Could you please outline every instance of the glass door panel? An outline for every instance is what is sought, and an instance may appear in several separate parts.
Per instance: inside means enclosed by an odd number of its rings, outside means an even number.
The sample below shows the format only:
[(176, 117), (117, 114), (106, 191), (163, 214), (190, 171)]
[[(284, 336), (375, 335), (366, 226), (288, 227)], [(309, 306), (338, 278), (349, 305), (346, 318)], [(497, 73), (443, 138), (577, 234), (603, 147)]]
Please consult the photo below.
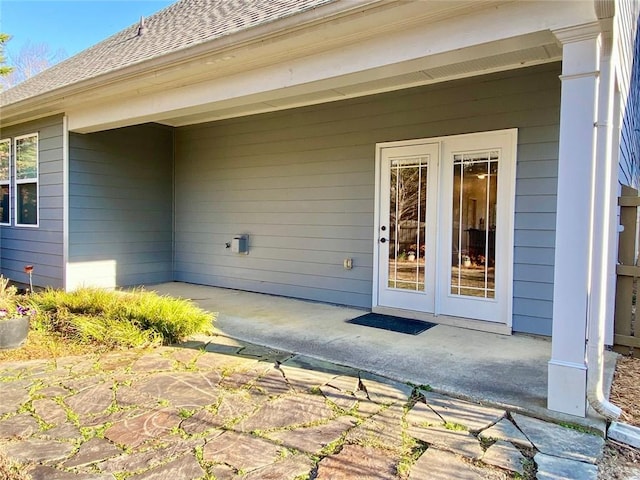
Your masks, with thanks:
[(426, 222), (428, 173), (428, 157), (420, 157), (411, 159), (400, 159), (392, 160), (390, 165), (389, 220), (389, 239), (388, 286), (392, 288), (409, 290), (424, 291), (425, 285)]
[(455, 295), (495, 299), (495, 258), (498, 168), (499, 151), (485, 151), (487, 152), (463, 153), (455, 154), (453, 159), (452, 258), (450, 294)]

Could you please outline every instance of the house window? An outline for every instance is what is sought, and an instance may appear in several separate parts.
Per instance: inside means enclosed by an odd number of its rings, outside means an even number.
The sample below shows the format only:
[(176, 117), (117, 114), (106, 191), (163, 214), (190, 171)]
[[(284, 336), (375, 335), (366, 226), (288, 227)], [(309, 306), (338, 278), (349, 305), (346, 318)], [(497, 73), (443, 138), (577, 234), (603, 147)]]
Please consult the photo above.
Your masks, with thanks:
[(38, 134), (30, 134), (15, 138), (15, 174), (16, 192), (15, 199), (16, 224), (23, 226), (37, 226), (38, 222)]
[(10, 158), (11, 142), (10, 139), (0, 140), (0, 225), (10, 225), (10, 209), (9, 205), (10, 191)]

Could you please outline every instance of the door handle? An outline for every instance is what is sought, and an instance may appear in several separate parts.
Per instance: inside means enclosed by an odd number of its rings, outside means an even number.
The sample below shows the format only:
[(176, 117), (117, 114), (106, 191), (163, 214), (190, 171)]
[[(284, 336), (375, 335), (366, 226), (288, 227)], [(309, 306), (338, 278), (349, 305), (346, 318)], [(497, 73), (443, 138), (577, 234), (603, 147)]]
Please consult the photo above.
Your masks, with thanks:
[(387, 241), (386, 238), (380, 238), (380, 242), (383, 243), (385, 243)]

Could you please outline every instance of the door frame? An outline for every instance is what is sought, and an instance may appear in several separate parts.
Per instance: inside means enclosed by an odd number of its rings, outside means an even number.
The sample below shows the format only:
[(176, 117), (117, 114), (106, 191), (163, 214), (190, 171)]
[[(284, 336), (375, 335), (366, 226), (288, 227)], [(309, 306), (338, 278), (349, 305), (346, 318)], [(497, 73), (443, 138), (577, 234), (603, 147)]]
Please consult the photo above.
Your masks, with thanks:
[[(512, 326), (514, 238), (515, 216), (515, 195), (517, 148), (517, 129), (502, 129), (464, 134), (377, 143), (375, 153), (375, 176), (373, 253), (372, 311), (432, 322), (506, 334), (510, 334)], [(501, 137), (505, 143), (504, 160), (500, 165), (500, 175), (504, 180), (500, 194), (500, 198), (506, 211), (503, 218), (506, 247), (502, 253), (504, 264), (500, 271), (506, 277), (502, 283), (502, 287), (505, 297), (500, 314), (502, 320), (497, 322), (452, 316), (442, 314), (440, 298), (442, 289), (447, 287), (439, 277), (443, 269), (443, 253), (446, 249), (438, 234), (436, 248), (436, 261), (435, 270), (438, 275), (435, 286), (435, 298), (434, 313), (385, 307), (379, 304), (380, 246), (380, 214), (382, 197), (381, 190), (381, 175), (382, 151), (386, 148), (432, 144), (437, 143), (439, 147), (438, 192), (443, 192), (443, 183), (448, 177), (447, 169), (442, 168), (445, 150), (450, 150), (449, 143), (460, 140), (472, 141), (476, 138), (486, 139), (490, 136)], [(435, 220), (438, 230), (441, 230), (443, 219), (448, 217), (442, 209), (447, 208), (439, 198)]]

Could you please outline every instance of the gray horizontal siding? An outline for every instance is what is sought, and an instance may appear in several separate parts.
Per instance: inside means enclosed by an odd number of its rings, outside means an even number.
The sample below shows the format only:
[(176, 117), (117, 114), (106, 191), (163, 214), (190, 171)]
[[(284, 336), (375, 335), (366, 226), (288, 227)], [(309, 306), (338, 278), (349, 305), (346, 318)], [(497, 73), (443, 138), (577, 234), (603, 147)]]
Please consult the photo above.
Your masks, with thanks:
[(530, 334), (539, 335), (550, 336), (550, 332), (552, 331), (552, 321), (551, 317), (542, 317), (538, 315), (535, 316), (521, 315), (513, 313), (513, 330), (517, 332), (530, 333)]
[[(180, 128), (176, 130), (175, 185), (175, 280), (179, 280), (366, 307), (371, 306), (374, 203), (374, 157), (376, 142), (423, 138), (508, 128), (519, 128), (517, 181), (514, 282), (514, 326), (517, 331), (550, 334), (553, 268), (560, 84), (558, 79), (559, 65), (548, 65), (297, 109)], [(224, 246), (236, 234), (250, 234), (250, 255), (234, 255)], [(344, 270), (341, 265), (345, 257), (354, 258), (354, 270)]]
[[(622, 5), (621, 14), (617, 16), (627, 28), (623, 28), (619, 39), (621, 50), (625, 50), (621, 55), (621, 68), (630, 74), (622, 76), (620, 87), (623, 89), (623, 98), (627, 97), (623, 109), (623, 118), (620, 135), (619, 179), (620, 183), (640, 189), (640, 26), (637, 3), (633, 12), (630, 6), (631, 2)], [(626, 37), (631, 32), (635, 33), (635, 41), (632, 46), (630, 41), (634, 36)]]
[(515, 220), (514, 251), (513, 330), (536, 334), (550, 335), (552, 322), (556, 211), (557, 195), (557, 169), (559, 126), (559, 105), (560, 95), (557, 89), (555, 114), (558, 122), (536, 129), (522, 129), (519, 134), (516, 192), (516, 213)]
[(3, 275), (17, 282), (28, 283), (28, 277), (24, 270), (24, 265), (34, 265), (33, 284), (40, 286), (50, 286), (58, 288), (63, 286), (64, 259), (63, 244), (63, 116), (55, 116), (2, 129), (0, 138), (4, 139), (34, 133), (38, 133), (39, 175), (39, 203), (38, 207), (39, 227), (15, 227), (14, 199), (15, 189), (13, 185), (10, 199), (12, 222), (12, 226), (0, 226), (0, 270)]
[[(115, 284), (122, 286), (169, 281), (173, 279), (172, 268), (172, 183), (173, 135), (171, 130), (160, 126), (146, 125), (85, 135), (70, 134), (70, 172), (69, 203), (70, 207), (69, 264), (97, 264), (110, 261), (115, 264)], [(102, 276), (109, 273), (97, 272)]]

